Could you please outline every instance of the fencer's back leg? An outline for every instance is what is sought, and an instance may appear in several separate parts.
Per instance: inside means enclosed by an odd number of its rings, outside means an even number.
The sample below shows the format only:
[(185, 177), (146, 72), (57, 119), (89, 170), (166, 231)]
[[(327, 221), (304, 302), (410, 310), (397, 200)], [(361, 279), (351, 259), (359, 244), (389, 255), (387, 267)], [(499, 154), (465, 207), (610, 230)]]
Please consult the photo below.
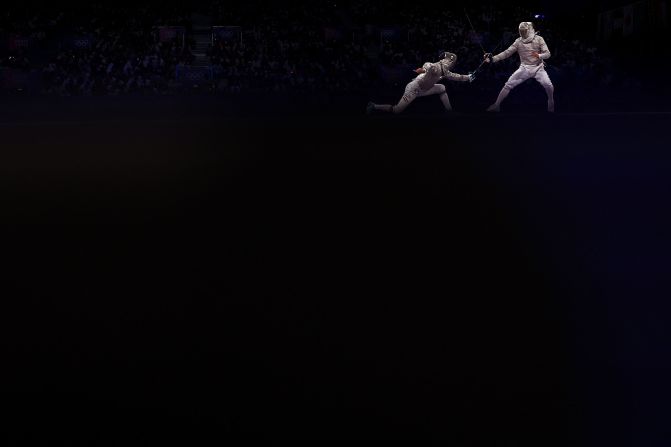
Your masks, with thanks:
[(369, 102), (366, 108), (366, 113), (370, 115), (373, 111), (388, 112), (393, 112), (393, 106), (388, 104), (376, 104), (372, 102)]
[(403, 95), (403, 96), (400, 100), (397, 105), (393, 106), (391, 111), (395, 114), (398, 114), (404, 111), (415, 98), (414, 96), (407, 93)]

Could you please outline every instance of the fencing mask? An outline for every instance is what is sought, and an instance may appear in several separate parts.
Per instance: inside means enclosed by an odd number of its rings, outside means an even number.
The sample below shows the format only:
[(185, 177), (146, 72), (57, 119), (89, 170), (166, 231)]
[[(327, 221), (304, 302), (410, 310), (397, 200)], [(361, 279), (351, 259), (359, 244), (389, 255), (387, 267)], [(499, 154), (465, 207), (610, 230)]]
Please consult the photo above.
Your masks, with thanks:
[(440, 56), (441, 58), (440, 62), (441, 66), (442, 71), (448, 71), (456, 64), (457, 58), (456, 54), (448, 52), (442, 52)]
[(528, 41), (532, 40), (535, 36), (535, 31), (532, 22), (521, 22), (519, 26), (519, 32), (520, 36), (523, 40), (524, 41)]

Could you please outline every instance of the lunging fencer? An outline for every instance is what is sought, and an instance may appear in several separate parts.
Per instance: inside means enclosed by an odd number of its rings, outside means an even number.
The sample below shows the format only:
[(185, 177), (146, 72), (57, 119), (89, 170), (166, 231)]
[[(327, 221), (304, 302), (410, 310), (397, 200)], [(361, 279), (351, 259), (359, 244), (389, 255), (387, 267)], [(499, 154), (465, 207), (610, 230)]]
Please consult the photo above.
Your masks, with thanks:
[(472, 82), (475, 78), (474, 74), (466, 75), (456, 74), (449, 70), (456, 64), (457, 56), (449, 52), (445, 52), (441, 54), (441, 61), (434, 63), (427, 62), (422, 67), (415, 70), (418, 75), (406, 86), (404, 95), (396, 105), (391, 105), (387, 104), (381, 105), (369, 102), (367, 108), (367, 114), (375, 111), (390, 112), (396, 114), (403, 112), (417, 97), (434, 95), (438, 95), (446, 110), (447, 111), (452, 111), (452, 107), (444, 85), (437, 83), (444, 79), (453, 81)]
[(495, 103), (488, 108), (488, 112), (499, 112), (501, 104), (513, 89), (527, 80), (533, 78), (545, 89), (548, 101), (547, 106), (548, 112), (554, 112), (554, 87), (545, 69), (544, 60), (550, 58), (551, 54), (544, 39), (535, 32), (532, 22), (522, 22), (519, 26), (520, 37), (506, 50), (494, 56), (490, 53), (484, 54), (484, 62), (489, 63), (495, 63), (508, 58), (518, 52), (521, 64), (518, 70), (513, 73), (502, 89)]

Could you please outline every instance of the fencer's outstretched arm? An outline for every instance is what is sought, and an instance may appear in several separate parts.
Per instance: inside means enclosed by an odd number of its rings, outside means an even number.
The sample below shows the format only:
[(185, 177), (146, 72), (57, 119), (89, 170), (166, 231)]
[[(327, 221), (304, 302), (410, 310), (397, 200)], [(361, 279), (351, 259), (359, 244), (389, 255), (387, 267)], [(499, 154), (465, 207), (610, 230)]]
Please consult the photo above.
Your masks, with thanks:
[(540, 52), (538, 55), (540, 59), (545, 60), (550, 58), (551, 54), (546, 44), (545, 40), (540, 36), (536, 36), (539, 40), (540, 46)]
[(515, 41), (509, 48), (502, 52), (496, 55), (491, 58), (491, 62), (496, 63), (500, 61), (508, 58), (515, 54), (518, 50), (517, 45), (517, 41)]
[(452, 81), (465, 82), (472, 82), (475, 77), (468, 75), (463, 75), (451, 72), (452, 71), (442, 71), (440, 63), (436, 63), (426, 62), (421, 69), (418, 69), (414, 71), (419, 74), (424, 73), (432, 74), (435, 76)]
[(445, 74), (444, 78), (451, 81), (465, 82), (469, 82), (472, 80), (471, 76), (467, 75), (463, 75), (447, 71)]

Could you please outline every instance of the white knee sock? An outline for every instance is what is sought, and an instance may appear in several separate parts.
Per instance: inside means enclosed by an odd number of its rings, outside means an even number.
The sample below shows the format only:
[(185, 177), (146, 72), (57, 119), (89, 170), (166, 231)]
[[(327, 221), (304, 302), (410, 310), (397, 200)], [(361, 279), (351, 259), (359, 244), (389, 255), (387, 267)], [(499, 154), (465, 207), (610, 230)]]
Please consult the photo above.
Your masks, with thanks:
[(452, 107), (448, 96), (447, 93), (442, 93), (440, 96), (440, 98), (444, 106), (447, 111), (452, 111)]
[(553, 95), (554, 89), (552, 88), (546, 88), (546, 93), (548, 97), (548, 111), (553, 112), (554, 112), (554, 99)]
[(496, 106), (500, 106), (501, 104), (509, 94), (511, 90), (510, 88), (504, 87), (499, 94), (497, 99), (495, 103)]

